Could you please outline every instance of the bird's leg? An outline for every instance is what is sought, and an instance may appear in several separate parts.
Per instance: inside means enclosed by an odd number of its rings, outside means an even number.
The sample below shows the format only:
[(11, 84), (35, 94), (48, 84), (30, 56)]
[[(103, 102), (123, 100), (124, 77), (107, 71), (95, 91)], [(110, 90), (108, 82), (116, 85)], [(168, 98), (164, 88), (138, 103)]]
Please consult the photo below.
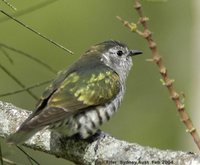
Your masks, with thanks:
[(105, 136), (107, 134), (105, 133), (99, 129), (94, 133), (94, 134), (86, 139), (84, 140), (86, 141), (90, 143), (91, 143), (100, 139), (100, 138)]

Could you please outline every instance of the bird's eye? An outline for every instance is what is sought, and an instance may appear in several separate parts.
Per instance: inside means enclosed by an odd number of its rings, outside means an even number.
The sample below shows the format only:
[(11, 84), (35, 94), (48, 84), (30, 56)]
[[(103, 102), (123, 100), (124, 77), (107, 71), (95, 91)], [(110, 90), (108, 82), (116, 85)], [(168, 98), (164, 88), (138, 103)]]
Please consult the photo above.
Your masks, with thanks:
[(118, 52), (117, 50), (117, 54), (118, 56), (122, 56), (123, 55), (123, 51), (119, 50)]

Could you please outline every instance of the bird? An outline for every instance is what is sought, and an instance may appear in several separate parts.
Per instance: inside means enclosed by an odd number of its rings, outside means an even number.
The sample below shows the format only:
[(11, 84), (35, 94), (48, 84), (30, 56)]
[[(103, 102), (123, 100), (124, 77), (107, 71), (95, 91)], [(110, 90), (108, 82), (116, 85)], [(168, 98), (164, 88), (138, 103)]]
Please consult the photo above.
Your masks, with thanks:
[(44, 129), (49, 129), (69, 138), (74, 135), (79, 135), (82, 139), (86, 139), (95, 134), (101, 125), (109, 120), (118, 109), (125, 93), (126, 84), (126, 80), (133, 64), (132, 60), (132, 56), (142, 54), (142, 51), (129, 49), (124, 43), (114, 40), (108, 40), (91, 46), (77, 61), (75, 61), (72, 65), (58, 73), (56, 78), (45, 90), (32, 114), (18, 127), (16, 132), (10, 135), (7, 139), (7, 143), (17, 145), (25, 142), (38, 132)]

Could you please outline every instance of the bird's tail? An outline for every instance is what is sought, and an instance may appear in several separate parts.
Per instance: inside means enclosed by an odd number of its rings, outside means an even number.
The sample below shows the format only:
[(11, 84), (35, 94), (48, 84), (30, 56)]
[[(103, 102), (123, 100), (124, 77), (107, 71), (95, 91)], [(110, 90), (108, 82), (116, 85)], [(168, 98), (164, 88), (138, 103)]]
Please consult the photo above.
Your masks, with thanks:
[(7, 143), (10, 144), (16, 144), (14, 145), (20, 144), (24, 142), (34, 135), (34, 134), (40, 130), (36, 129), (30, 129), (28, 130), (18, 129), (16, 133), (15, 131), (15, 133), (10, 135), (7, 139)]

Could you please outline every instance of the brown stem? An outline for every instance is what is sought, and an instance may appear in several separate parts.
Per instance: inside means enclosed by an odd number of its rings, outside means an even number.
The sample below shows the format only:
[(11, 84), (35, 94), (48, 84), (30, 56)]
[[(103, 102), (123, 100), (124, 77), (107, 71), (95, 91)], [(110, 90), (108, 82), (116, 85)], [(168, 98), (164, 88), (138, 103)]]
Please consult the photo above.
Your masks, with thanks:
[(142, 11), (142, 7), (139, 1), (141, 0), (135, 0), (135, 6), (134, 6), (140, 18), (140, 23), (143, 25), (144, 29), (144, 34), (146, 35), (143, 35), (147, 41), (152, 52), (153, 59), (159, 69), (159, 71), (170, 94), (170, 96), (174, 102), (176, 106), (182, 122), (184, 123), (187, 129), (187, 132), (189, 132), (193, 138), (200, 151), (200, 139), (198, 133), (193, 125), (193, 124), (188, 114), (185, 109), (184, 104), (181, 102), (179, 94), (176, 91), (173, 85), (173, 80), (168, 77), (168, 75), (167, 70), (159, 53), (156, 44), (153, 39), (151, 31), (148, 28), (147, 21), (144, 16)]
[[(149, 47), (152, 53), (152, 58), (155, 63), (158, 67), (160, 73), (163, 79), (164, 84), (167, 88), (169, 92), (171, 98), (174, 102), (176, 106), (182, 122), (183, 122), (187, 129), (186, 131), (190, 133), (194, 141), (199, 149), (200, 151), (200, 138), (197, 131), (192, 122), (188, 114), (185, 109), (184, 105), (181, 101), (180, 96), (176, 91), (173, 85), (174, 80), (173, 80), (169, 78), (167, 70), (160, 55), (155, 41), (153, 40), (152, 33), (148, 28), (147, 22), (148, 18), (143, 15), (142, 8), (140, 1), (141, 0), (135, 0), (135, 4), (134, 7), (136, 10), (139, 16), (139, 24), (140, 22), (144, 29), (144, 31), (142, 32), (137, 29), (134, 31), (137, 33), (141, 36), (147, 40)], [(126, 21), (119, 17), (117, 17), (123, 24), (126, 27), (133, 31), (132, 24), (131, 24), (127, 21)]]

